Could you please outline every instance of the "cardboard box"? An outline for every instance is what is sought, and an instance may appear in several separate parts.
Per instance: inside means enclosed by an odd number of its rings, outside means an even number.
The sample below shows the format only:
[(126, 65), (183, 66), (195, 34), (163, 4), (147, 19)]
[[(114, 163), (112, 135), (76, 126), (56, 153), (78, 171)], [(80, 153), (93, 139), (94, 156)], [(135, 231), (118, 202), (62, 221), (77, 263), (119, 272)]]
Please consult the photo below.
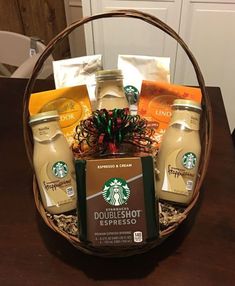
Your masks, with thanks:
[(141, 157), (129, 157), (101, 159), (76, 160), (76, 169), (78, 193), (79, 225), (80, 239), (89, 243), (95, 246), (112, 246), (135, 245), (141, 245), (154, 238), (158, 237), (159, 228), (157, 219), (158, 211), (155, 201), (155, 184), (153, 158), (149, 156)]

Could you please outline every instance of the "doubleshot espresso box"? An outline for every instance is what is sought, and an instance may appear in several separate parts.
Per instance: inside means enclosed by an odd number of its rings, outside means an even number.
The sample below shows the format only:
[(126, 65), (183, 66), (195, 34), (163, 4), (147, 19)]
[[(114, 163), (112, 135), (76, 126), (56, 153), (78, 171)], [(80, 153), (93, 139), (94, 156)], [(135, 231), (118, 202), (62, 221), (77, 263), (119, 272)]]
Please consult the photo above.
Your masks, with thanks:
[(155, 204), (155, 187), (153, 158), (149, 156), (131, 157), (100, 159), (76, 160), (76, 169), (78, 193), (79, 233), (80, 240), (90, 243), (95, 246), (112, 246), (135, 245), (141, 245), (157, 237), (159, 232), (158, 219), (155, 218), (158, 213), (157, 204)]

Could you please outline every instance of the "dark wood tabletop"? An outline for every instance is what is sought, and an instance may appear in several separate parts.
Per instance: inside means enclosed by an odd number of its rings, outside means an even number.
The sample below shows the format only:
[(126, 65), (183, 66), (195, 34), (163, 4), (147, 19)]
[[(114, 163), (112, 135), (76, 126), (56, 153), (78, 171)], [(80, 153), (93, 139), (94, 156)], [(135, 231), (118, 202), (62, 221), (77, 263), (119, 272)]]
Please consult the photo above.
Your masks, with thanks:
[[(78, 251), (63, 238), (48, 228), (43, 222), (34, 205), (32, 190), (32, 173), (25, 152), (22, 131), (22, 99), (25, 86), (27, 81), (22, 79), (0, 79), (0, 122), (1, 138), (0, 189), (0, 285), (4, 286), (27, 285), (61, 286), (110, 285), (114, 286), (129, 285), (183, 286), (187, 285), (194, 286), (226, 286), (234, 285), (235, 275), (235, 155), (220, 89), (216, 87), (207, 87), (212, 102), (214, 121), (214, 129), (212, 153), (208, 171), (204, 182), (199, 201), (188, 219), (179, 227), (175, 233), (159, 246), (147, 253), (127, 258), (101, 258), (89, 256)], [(45, 90), (54, 87), (50, 81), (37, 81), (35, 91)]]

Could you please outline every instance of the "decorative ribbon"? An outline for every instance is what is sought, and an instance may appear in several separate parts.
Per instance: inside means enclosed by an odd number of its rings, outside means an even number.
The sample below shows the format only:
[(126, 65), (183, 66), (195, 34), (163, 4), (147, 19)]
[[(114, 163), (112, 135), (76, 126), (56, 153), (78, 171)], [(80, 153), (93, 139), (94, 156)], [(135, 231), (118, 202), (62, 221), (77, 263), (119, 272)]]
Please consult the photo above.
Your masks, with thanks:
[(77, 141), (73, 147), (74, 153), (82, 153), (89, 150), (89, 153), (102, 153), (106, 152), (117, 153), (119, 148), (122, 143), (129, 143), (134, 145), (140, 149), (141, 151), (150, 152), (151, 146), (153, 142), (152, 136), (154, 132), (153, 129), (147, 128), (147, 121), (138, 115), (129, 115), (129, 109), (118, 109), (110, 110), (102, 109), (94, 111), (90, 117), (80, 122), (80, 123), (76, 128), (75, 140)]

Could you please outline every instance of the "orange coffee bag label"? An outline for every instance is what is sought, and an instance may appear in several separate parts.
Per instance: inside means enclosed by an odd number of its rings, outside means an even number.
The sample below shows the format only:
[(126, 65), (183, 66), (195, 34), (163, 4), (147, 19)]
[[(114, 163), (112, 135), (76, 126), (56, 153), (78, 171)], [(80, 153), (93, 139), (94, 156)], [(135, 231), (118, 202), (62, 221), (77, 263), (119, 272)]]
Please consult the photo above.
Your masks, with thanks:
[(151, 126), (155, 131), (154, 138), (158, 143), (159, 148), (164, 133), (169, 124), (172, 114), (172, 104), (175, 99), (184, 99), (193, 100), (201, 103), (201, 97), (202, 97), (200, 88), (194, 88), (185, 86), (170, 84), (171, 83), (162, 82), (148, 81), (144, 80), (142, 83), (142, 86), (138, 104), (138, 114), (142, 117), (148, 120), (150, 128)]
[(60, 125), (63, 132), (70, 145), (74, 142), (75, 129), (79, 122), (84, 119), (91, 115), (91, 106), (86, 85), (81, 85), (79, 86), (69, 87), (31, 94), (29, 105), (29, 109), (30, 115), (33, 115), (42, 112), (57, 110), (60, 116)]

